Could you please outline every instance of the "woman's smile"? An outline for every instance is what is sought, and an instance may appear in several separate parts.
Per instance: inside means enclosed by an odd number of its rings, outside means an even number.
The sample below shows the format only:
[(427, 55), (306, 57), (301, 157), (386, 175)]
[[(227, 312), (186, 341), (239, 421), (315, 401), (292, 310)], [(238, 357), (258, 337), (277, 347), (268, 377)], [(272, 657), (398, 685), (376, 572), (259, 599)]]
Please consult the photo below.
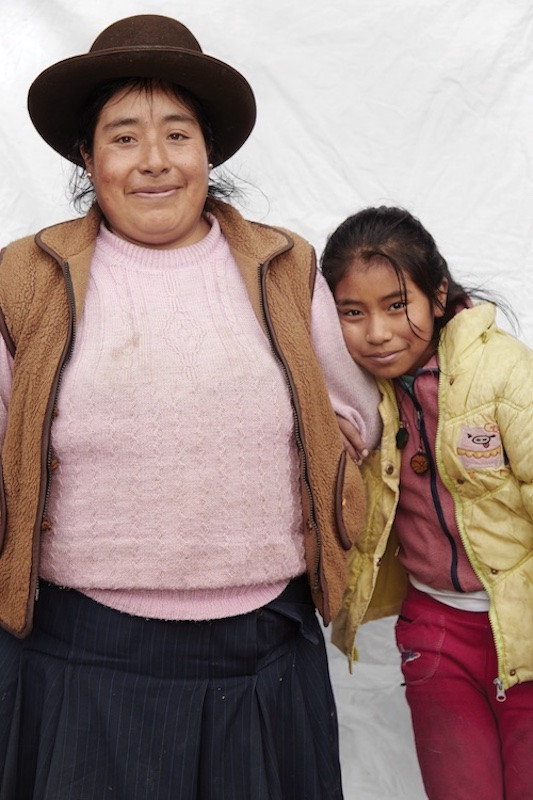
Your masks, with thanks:
[(131, 193), (141, 197), (156, 198), (169, 197), (178, 191), (178, 186), (155, 186), (153, 187), (143, 187), (134, 189)]

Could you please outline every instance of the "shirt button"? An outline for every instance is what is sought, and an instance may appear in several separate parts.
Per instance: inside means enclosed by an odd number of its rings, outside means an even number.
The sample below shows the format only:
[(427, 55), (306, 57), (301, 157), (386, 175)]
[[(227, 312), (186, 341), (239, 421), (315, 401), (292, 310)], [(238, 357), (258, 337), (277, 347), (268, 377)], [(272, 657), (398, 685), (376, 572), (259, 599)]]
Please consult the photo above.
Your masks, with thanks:
[(388, 475), (392, 475), (394, 471), (394, 467), (392, 464), (388, 464), (385, 469), (386, 474)]

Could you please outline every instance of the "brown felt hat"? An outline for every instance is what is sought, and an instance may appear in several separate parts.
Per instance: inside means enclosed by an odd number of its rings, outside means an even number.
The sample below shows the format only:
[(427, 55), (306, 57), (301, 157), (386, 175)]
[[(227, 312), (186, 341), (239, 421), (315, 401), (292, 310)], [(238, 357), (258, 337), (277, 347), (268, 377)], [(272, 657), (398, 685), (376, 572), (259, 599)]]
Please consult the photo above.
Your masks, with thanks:
[(227, 64), (203, 53), (198, 42), (188, 28), (175, 19), (158, 15), (137, 15), (117, 21), (100, 33), (88, 53), (60, 61), (43, 71), (31, 85), (28, 96), (28, 110), (34, 126), (46, 142), (64, 157), (83, 167), (83, 161), (76, 147), (80, 114), (91, 92), (105, 82), (123, 78), (154, 78), (180, 85), (198, 99), (212, 129), (216, 152), (215, 166), (225, 161), (237, 151), (249, 136), (256, 119), (255, 99), (250, 85), (240, 73)]

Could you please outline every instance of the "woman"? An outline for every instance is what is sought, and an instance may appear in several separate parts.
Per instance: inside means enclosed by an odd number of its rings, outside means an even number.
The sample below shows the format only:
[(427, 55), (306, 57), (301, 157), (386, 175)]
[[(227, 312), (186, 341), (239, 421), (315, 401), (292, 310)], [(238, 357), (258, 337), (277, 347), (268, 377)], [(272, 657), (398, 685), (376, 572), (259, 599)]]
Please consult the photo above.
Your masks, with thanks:
[(120, 20), (101, 33), (88, 53), (53, 65), (37, 78), (29, 92), (29, 111), (37, 131), (58, 152), (85, 170), (95, 195), (87, 216), (57, 225), (6, 247), (0, 265), (3, 548), (0, 557), (1, 682), (0, 745), (5, 754), (0, 796), (8, 798), (240, 798), (341, 798), (336, 717), (316, 606), (327, 624), (338, 611), (345, 579), (345, 556), (359, 529), (364, 504), (357, 467), (344, 453), (333, 409), (371, 444), (377, 435), (376, 389), (342, 350), (334, 305), (308, 244), (290, 232), (248, 222), (232, 207), (209, 196), (209, 173), (242, 146), (255, 122), (255, 102), (249, 84), (233, 68), (203, 53), (191, 32), (174, 19), (149, 15)]

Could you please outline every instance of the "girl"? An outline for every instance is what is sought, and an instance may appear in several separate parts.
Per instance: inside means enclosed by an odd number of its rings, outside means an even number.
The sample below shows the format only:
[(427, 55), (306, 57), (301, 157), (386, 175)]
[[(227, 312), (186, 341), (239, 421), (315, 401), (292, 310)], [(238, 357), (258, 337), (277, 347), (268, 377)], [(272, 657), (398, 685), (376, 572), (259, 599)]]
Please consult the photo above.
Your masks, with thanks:
[(332, 639), (350, 658), (356, 657), (355, 632), (360, 623), (400, 611), (395, 630), (424, 784), (430, 800), (525, 800), (533, 797), (533, 384), (533, 351), (495, 326), (495, 307), (486, 302), (474, 306), (466, 290), (454, 281), (434, 241), (418, 220), (401, 208), (367, 208), (344, 221), (330, 237), (322, 257), (322, 270), (335, 297), (346, 345), (353, 359), (377, 378), (382, 396), (380, 408), (383, 424), (381, 448), (364, 463), (369, 501), (367, 524), (352, 553), (350, 581)]

